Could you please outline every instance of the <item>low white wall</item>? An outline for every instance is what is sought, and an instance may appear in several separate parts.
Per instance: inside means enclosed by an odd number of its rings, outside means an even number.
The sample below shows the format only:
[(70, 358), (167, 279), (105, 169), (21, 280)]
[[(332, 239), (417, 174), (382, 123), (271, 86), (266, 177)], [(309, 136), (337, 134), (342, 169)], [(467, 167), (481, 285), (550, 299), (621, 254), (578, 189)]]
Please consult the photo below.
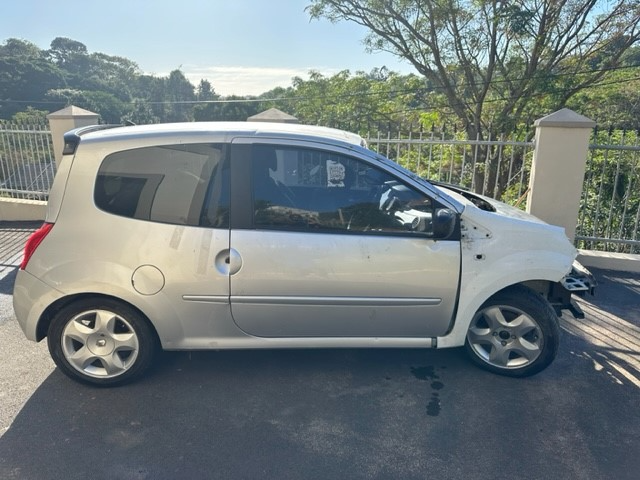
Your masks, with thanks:
[[(578, 261), (586, 267), (590, 267), (602, 269), (633, 272), (640, 272), (640, 255), (636, 255), (586, 250), (579, 250)], [(22, 200), (6, 198), (0, 198), (0, 221), (35, 221), (44, 220), (45, 216), (47, 203), (43, 201), (29, 200)]]
[(579, 250), (579, 252), (577, 260), (586, 267), (590, 267), (602, 269), (640, 273), (640, 255), (596, 251), (584, 250)]
[(34, 200), (24, 200), (8, 198), (0, 198), (0, 221), (31, 221), (44, 220), (46, 211), (47, 202)]

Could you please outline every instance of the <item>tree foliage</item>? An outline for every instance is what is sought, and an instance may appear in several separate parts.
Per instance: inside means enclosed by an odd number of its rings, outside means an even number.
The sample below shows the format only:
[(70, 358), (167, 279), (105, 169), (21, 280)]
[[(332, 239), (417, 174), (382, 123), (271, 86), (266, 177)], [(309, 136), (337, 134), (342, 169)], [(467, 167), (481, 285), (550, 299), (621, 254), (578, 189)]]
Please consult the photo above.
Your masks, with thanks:
[(0, 101), (0, 118), (8, 119), (14, 114), (27, 108), (30, 101), (43, 99), (49, 89), (64, 87), (64, 73), (54, 64), (49, 61), (45, 52), (39, 49), (35, 44), (20, 39), (8, 39), (4, 45), (0, 45)]
[(433, 83), (442, 98), (442, 108), (450, 111), (463, 125), (469, 136), (484, 135), (489, 131), (510, 131), (529, 120), (532, 105), (542, 99), (551, 111), (561, 108), (575, 95), (598, 82), (610, 71), (620, 66), (623, 54), (640, 39), (640, 4), (635, 0), (517, 0), (512, 1), (484, 0), (311, 0), (309, 11), (312, 18), (326, 18), (332, 21), (351, 21), (366, 27), (370, 31), (364, 42), (370, 50), (388, 51), (410, 62), (417, 72)]
[(308, 80), (298, 77), (292, 78), (292, 85), (289, 89), (278, 88), (259, 96), (265, 101), (260, 106), (264, 108), (274, 107), (285, 110), (299, 119), (301, 123), (324, 125), (364, 133), (368, 131), (385, 130), (401, 131), (418, 130), (423, 127), (422, 120), (425, 110), (433, 109), (430, 99), (430, 84), (416, 75), (400, 75), (382, 68), (375, 69), (368, 73), (359, 71), (353, 74), (347, 69), (328, 77), (317, 71), (310, 71)]
[(100, 114), (103, 121), (114, 122), (139, 120), (143, 123), (162, 121), (193, 121), (193, 103), (196, 99), (194, 87), (180, 70), (174, 70), (166, 77), (157, 77), (143, 74), (135, 62), (125, 58), (97, 52), (90, 53), (84, 43), (63, 37), (53, 39), (48, 50), (41, 50), (33, 43), (17, 39), (8, 39), (4, 44), (0, 44), (0, 118), (10, 119), (14, 114), (30, 107), (52, 111), (73, 104)]
[[(434, 75), (400, 75), (381, 67), (368, 72), (343, 71), (330, 76), (312, 70), (306, 78), (294, 77), (290, 85), (275, 88), (256, 97), (220, 96), (210, 82), (203, 79), (195, 87), (178, 68), (166, 76), (145, 75), (132, 60), (89, 50), (82, 42), (63, 37), (54, 38), (49, 49), (43, 50), (27, 40), (9, 39), (0, 45), (0, 118), (7, 119), (29, 108), (51, 112), (72, 104), (98, 112), (106, 122), (148, 123), (174, 121), (243, 120), (268, 108), (275, 107), (295, 116), (303, 123), (326, 125), (365, 133), (376, 130), (402, 132), (439, 128), (445, 123), (458, 122), (458, 131), (472, 136), (479, 132), (485, 138), (523, 126), (529, 127), (535, 119), (565, 105), (602, 123), (637, 128), (640, 108), (640, 46), (625, 48), (630, 40), (624, 36), (587, 58), (567, 56), (546, 71), (541, 64), (532, 79), (522, 74), (533, 61), (533, 56), (523, 53), (532, 40), (525, 35), (542, 13), (525, 14), (534, 6), (544, 7), (546, 3), (516, 2), (489, 3), (485, 1), (462, 2), (442, 1), (426, 3), (395, 0), (333, 2), (315, 0), (310, 13), (338, 20), (337, 5), (365, 5), (396, 12), (412, 7), (416, 20), (426, 21), (417, 11), (428, 7), (440, 15), (431, 21), (443, 36), (438, 42), (442, 70), (434, 68)], [(511, 46), (510, 53), (490, 68), (490, 53), (480, 48), (487, 43), (486, 32), (476, 32), (477, 39), (471, 42), (473, 27), (481, 31), (480, 20), (489, 18), (470, 13), (497, 11), (508, 18), (509, 30), (499, 38)], [(459, 33), (464, 36), (455, 43), (451, 34), (447, 43), (444, 29), (453, 27), (453, 20), (446, 14), (456, 6)], [(390, 43), (371, 33), (368, 46), (390, 49)], [(425, 46), (421, 52), (423, 65), (430, 65), (432, 52)], [(623, 22), (632, 13), (620, 17), (620, 30), (632, 28)], [(458, 58), (471, 58), (477, 63), (464, 66)], [(567, 0), (556, 4), (564, 8), (578, 3)], [(527, 81), (528, 88), (518, 86), (520, 81)], [(573, 52), (587, 53), (586, 46)], [(446, 81), (450, 81), (451, 93), (447, 93)], [(587, 77), (598, 80), (586, 85)], [(549, 64), (546, 54), (538, 56)], [(605, 67), (615, 61), (618, 67)], [(507, 20), (497, 19), (496, 26)], [(599, 43), (609, 40), (603, 35)]]
[(640, 46), (631, 49), (623, 56), (622, 69), (609, 72), (602, 80), (588, 89), (582, 90), (568, 101), (567, 106), (576, 111), (581, 112), (597, 122), (601, 126), (612, 127), (616, 129), (640, 129)]
[(46, 124), (47, 119), (46, 118), (48, 112), (43, 110), (38, 110), (31, 107), (27, 107), (27, 109), (23, 111), (17, 113), (13, 115), (11, 119), (12, 123), (22, 125), (41, 125)]

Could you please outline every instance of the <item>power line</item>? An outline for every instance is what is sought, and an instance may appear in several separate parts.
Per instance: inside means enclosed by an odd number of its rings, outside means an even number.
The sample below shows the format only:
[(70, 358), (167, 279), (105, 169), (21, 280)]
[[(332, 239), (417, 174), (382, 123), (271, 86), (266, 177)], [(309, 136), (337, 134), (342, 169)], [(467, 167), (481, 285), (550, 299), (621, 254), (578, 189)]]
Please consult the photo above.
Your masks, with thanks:
[[(459, 103), (454, 105), (450, 104), (442, 105), (436, 105), (419, 107), (396, 110), (389, 112), (385, 112), (386, 115), (394, 115), (406, 113), (421, 112), (427, 112), (440, 111), (444, 109), (450, 109), (454, 107), (472, 107), (477, 105), (481, 102), (472, 102), (468, 103)], [(525, 96), (513, 97), (503, 97), (484, 100), (482, 104), (492, 103), (496, 103), (511, 100), (518, 98), (531, 99), (543, 97), (552, 93), (556, 94), (569, 91), (572, 89), (565, 89), (563, 90), (557, 90), (553, 92), (542, 92)], [(640, 80), (640, 76), (629, 79), (599, 83), (585, 88), (595, 88), (597, 87), (620, 83), (625, 83), (636, 80)]]
[[(257, 103), (276, 102), (291, 102), (315, 100), (321, 97), (311, 96), (295, 96), (291, 97), (257, 98), (233, 99), (201, 100), (165, 101), (143, 101), (148, 105), (189, 105)], [(357, 92), (334, 95), (333, 99), (387, 95), (398, 95), (414, 93), (431, 93), (447, 89), (443, 86), (434, 86), (430, 87), (421, 87), (399, 90), (387, 90), (376, 92)], [(560, 73), (552, 76), (556, 77), (575, 76), (636, 68), (640, 67), (639, 65), (634, 65), (567, 73)], [(61, 101), (49, 100), (0, 100), (0, 103), (8, 103), (50, 105), (63, 103)], [(632, 78), (593, 84), (582, 89), (587, 89), (602, 86), (639, 80), (640, 76)], [(567, 89), (517, 97), (519, 98), (531, 98), (571, 90)], [(507, 79), (493, 80), (488, 84), (492, 85), (522, 80), (526, 77), (521, 77), (514, 79)], [(482, 81), (477, 83), (463, 83), (456, 85), (457, 90), (471, 86), (483, 85)], [(511, 99), (515, 97), (505, 97), (485, 100), (481, 103), (491, 103)], [(134, 105), (142, 99), (136, 99), (122, 104)], [(467, 103), (468, 106), (474, 103)]]
[[(247, 99), (213, 100), (176, 101), (172, 102), (159, 101), (157, 102), (146, 102), (151, 105), (158, 104), (211, 104), (234, 103), (249, 103), (270, 102), (291, 101), (314, 100), (319, 97), (313, 97), (295, 96), (293, 97), (257, 98)], [(388, 90), (377, 92), (359, 92), (347, 93), (336, 95), (332, 98), (342, 98), (359, 97), (383, 95), (396, 95), (421, 92), (428, 93), (440, 90), (446, 90), (445, 86), (434, 86), (432, 87), (420, 87), (411, 89), (395, 90)], [(577, 72), (556, 74), (554, 77), (558, 77), (582, 75), (593, 73), (599, 73), (640, 67), (640, 64), (636, 65), (616, 67)], [(492, 80), (489, 84), (491, 85), (509, 82), (516, 82), (522, 80), (527, 77), (521, 77), (514, 79), (510, 79)], [(477, 83), (464, 83), (456, 85), (458, 89), (472, 86), (483, 85), (482, 81)], [(630, 81), (628, 78), (620, 82), (622, 83)]]

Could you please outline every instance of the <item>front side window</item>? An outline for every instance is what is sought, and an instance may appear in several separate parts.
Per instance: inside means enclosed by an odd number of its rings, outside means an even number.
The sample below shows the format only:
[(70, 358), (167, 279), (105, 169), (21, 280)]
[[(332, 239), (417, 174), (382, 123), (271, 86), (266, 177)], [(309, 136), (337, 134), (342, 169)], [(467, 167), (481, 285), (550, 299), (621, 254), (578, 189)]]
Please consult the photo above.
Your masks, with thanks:
[(115, 153), (106, 157), (99, 170), (95, 186), (94, 197), (97, 207), (112, 214), (138, 219), (171, 224), (225, 228), (229, 222), (229, 174), (222, 145), (197, 144), (147, 147)]
[(286, 229), (301, 231), (342, 231), (378, 233), (416, 233), (428, 235), (432, 233), (431, 222), (434, 205), (429, 197), (399, 181), (386, 172), (358, 159), (331, 152), (311, 149), (282, 147), (269, 145), (254, 145), (252, 155), (252, 175), (254, 224), (255, 228)]

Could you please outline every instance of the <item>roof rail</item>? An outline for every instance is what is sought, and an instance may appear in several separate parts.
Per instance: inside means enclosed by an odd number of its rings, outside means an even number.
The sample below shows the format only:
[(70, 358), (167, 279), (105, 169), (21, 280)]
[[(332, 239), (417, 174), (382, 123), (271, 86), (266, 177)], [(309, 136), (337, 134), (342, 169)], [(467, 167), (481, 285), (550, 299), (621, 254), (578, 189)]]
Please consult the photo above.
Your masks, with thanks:
[(94, 125), (83, 127), (79, 127), (64, 134), (64, 142), (63, 155), (70, 155), (74, 154), (80, 141), (82, 135), (92, 132), (113, 128), (120, 127), (123, 125), (115, 124), (107, 124), (103, 125)]

